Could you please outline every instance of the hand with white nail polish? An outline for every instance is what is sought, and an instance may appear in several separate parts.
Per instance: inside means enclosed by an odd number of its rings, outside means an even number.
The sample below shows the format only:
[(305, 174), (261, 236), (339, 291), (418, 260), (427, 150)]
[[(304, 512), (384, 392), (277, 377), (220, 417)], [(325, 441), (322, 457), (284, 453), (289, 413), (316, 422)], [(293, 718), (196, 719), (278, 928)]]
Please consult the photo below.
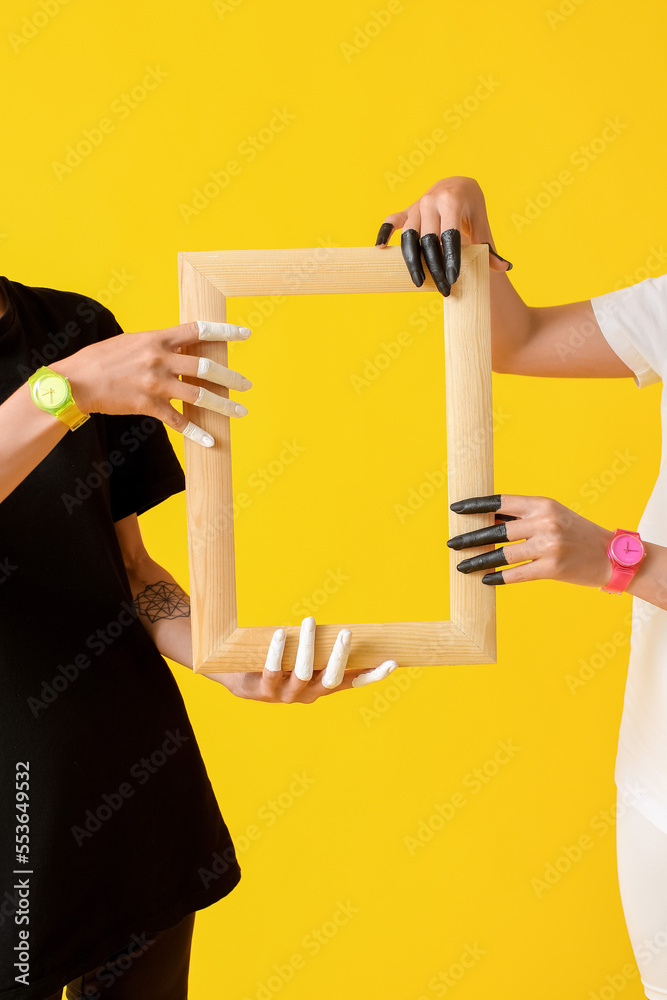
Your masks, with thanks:
[[(163, 329), (131, 333), (123, 332), (91, 344), (51, 365), (56, 371), (68, 376), (75, 403), (84, 413), (132, 414), (151, 415), (200, 444), (209, 447), (215, 443), (212, 437), (182, 414), (170, 403), (170, 399), (180, 399), (194, 405), (209, 408), (231, 417), (241, 417), (248, 413), (246, 407), (215, 391), (214, 386), (244, 392), (253, 384), (242, 375), (206, 357), (198, 357), (182, 353), (182, 348), (199, 341), (229, 341), (247, 340), (251, 331), (247, 328), (225, 323), (198, 320)], [(196, 386), (181, 380), (179, 376), (198, 378), (212, 387)]]
[(396, 661), (388, 660), (371, 670), (345, 670), (352, 644), (352, 633), (347, 629), (342, 629), (337, 637), (325, 669), (313, 671), (316, 624), (314, 618), (308, 617), (302, 621), (294, 668), (291, 672), (282, 670), (282, 659), (286, 638), (285, 630), (281, 627), (275, 631), (269, 646), (263, 671), (213, 673), (207, 675), (225, 686), (235, 695), (249, 699), (273, 703), (295, 703), (310, 704), (323, 695), (337, 691), (363, 686), (384, 679), (398, 667)]

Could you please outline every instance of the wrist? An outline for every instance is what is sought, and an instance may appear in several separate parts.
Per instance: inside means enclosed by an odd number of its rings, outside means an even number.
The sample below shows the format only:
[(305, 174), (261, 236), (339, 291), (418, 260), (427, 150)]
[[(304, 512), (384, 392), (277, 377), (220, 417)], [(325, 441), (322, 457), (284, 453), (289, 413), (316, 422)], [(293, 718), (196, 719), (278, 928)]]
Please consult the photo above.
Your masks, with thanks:
[(618, 594), (626, 592), (635, 579), (646, 559), (648, 552), (646, 545), (637, 531), (619, 528), (612, 534), (607, 546), (607, 560), (610, 568), (608, 581), (599, 588), (609, 593)]
[(85, 363), (81, 363), (80, 355), (80, 351), (48, 366), (60, 374), (67, 376), (70, 384), (70, 390), (76, 406), (84, 413), (95, 412), (95, 406), (93, 401), (87, 376), (87, 367)]

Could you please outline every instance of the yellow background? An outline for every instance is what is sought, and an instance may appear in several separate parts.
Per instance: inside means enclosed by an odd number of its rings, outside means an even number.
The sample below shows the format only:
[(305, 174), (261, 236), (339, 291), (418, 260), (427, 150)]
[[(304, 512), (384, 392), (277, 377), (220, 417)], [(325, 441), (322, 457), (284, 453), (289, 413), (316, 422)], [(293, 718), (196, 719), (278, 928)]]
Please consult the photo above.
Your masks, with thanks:
[[(655, 0), (594, 0), (539, 2), (455, 4), (414, 0), (367, 2), (280, 4), (265, 0), (187, 4), (14, 0), (3, 6), (1, 270), (12, 281), (80, 291), (106, 302), (126, 331), (161, 328), (178, 322), (177, 251), (369, 244), (386, 214), (405, 207), (441, 176), (460, 174), (476, 177), (485, 192), (496, 248), (515, 265), (510, 278), (528, 305), (547, 305), (584, 299), (664, 271), (664, 6)], [(498, 594), (498, 665), (398, 671), (381, 685), (324, 698), (312, 706), (278, 707), (239, 701), (213, 682), (172, 664), (243, 867), (243, 881), (226, 899), (197, 914), (190, 996), (321, 998), (541, 997), (545, 1000), (596, 996), (632, 959), (616, 882), (613, 767), (626, 670), (628, 623), (630, 600), (548, 581), (504, 588)], [(392, 513), (393, 495), (420, 483), (441, 452), (437, 322), (357, 396), (348, 378), (406, 326), (412, 304), (378, 314), (350, 296), (342, 314), (311, 303), (281, 307), (233, 352), (234, 364), (256, 383), (248, 396), (248, 456), (240, 477), (276, 457), (273, 445), (296, 426), (313, 445), (237, 520), (247, 564), (241, 596), (247, 614), (289, 620), (294, 602), (313, 594), (340, 554), (285, 556), (299, 526), (289, 519), (289, 500), (308, 492), (311, 510), (343, 521), (350, 581), (317, 612), (318, 621), (338, 620), (343, 606), (369, 621), (371, 607), (430, 606), (439, 578), (428, 549), (442, 543), (442, 492), (402, 526)], [(494, 404), (504, 416), (495, 432), (496, 490), (552, 496), (609, 528), (635, 527), (658, 471), (660, 387), (638, 391), (631, 380), (550, 380), (494, 375)], [(140, 519), (150, 553), (188, 587), (184, 493)], [(53, 166), (106, 116), (114, 126), (81, 162), (59, 178)], [(534, 884), (586, 832), (595, 845), (547, 890)], [(243, 167), (196, 215), (182, 209), (231, 158)], [(466, 803), (418, 850), (405, 843), (458, 792)], [(294, 116), (251, 161), (238, 150), (270, 122), (276, 107)], [(574, 180), (523, 225), (516, 217), (567, 168)], [(502, 740), (519, 749), (478, 789), (469, 775), (492, 760)], [(119, 103), (157, 65), (167, 76), (124, 114)], [(397, 182), (396, 171), (438, 127), (447, 137)], [(310, 433), (323, 398), (337, 432)], [(595, 143), (609, 118), (626, 126), (603, 150)], [(303, 963), (290, 980), (270, 978), (298, 952)], [(449, 988), (445, 980), (467, 947), (469, 969)], [(409, 577), (411, 532), (425, 572)], [(312, 782), (298, 798), (288, 792), (295, 773)], [(644, 995), (636, 975), (622, 989), (627, 998)], [(474, 99), (480, 81), (492, 79), (493, 93)], [(312, 934), (323, 927), (324, 942), (316, 953)], [(286, 805), (271, 823), (271, 800)], [(397, 448), (387, 447), (386, 429), (398, 435)], [(567, 686), (583, 667), (586, 684)], [(169, 432), (182, 461), (182, 437)], [(599, 150), (585, 162), (579, 147)]]

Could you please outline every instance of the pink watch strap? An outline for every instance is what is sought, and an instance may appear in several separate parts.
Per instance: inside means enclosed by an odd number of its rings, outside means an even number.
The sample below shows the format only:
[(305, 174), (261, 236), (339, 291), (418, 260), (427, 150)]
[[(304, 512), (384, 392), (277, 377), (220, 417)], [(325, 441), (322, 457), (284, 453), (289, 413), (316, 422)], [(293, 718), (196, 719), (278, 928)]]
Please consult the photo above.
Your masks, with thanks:
[(639, 532), (622, 529), (617, 529), (609, 543), (607, 550), (607, 554), (612, 564), (612, 572), (609, 582), (604, 586), (599, 589), (611, 594), (619, 594), (624, 592), (629, 585), (636, 573), (640, 565), (641, 559), (634, 566), (622, 566), (614, 557), (612, 551), (612, 543), (617, 536), (624, 535), (631, 535), (638, 539), (644, 548)]
[(618, 594), (624, 592), (636, 573), (637, 567), (622, 567), (617, 564), (613, 564), (612, 573), (608, 584), (600, 589), (609, 593)]

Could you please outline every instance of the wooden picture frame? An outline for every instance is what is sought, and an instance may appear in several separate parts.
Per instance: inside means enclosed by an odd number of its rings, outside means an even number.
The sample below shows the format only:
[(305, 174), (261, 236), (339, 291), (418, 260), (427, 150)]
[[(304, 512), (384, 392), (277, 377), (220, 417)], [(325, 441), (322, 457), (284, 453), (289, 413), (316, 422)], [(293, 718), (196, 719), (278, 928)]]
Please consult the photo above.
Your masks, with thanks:
[[(184, 416), (212, 434), (216, 443), (209, 449), (185, 438), (185, 471), (194, 672), (261, 671), (275, 626), (237, 626), (230, 419), (210, 409), (183, 403)], [(197, 320), (226, 321), (226, 299), (231, 296), (350, 293), (422, 292), (436, 290), (430, 273), (419, 290), (412, 282), (398, 247), (281, 249), (178, 253), (180, 323)], [(457, 499), (493, 493), (493, 435), (488, 245), (475, 244), (462, 248), (462, 272), (443, 302), (445, 354), (448, 504)], [(383, 623), (317, 624), (314, 669), (325, 667), (339, 629), (347, 626), (353, 633), (347, 669), (371, 668), (392, 657), (402, 666), (496, 663), (495, 588), (481, 584), (481, 573), (465, 575), (455, 570), (459, 559), (490, 550), (488, 545), (460, 552), (449, 549), (450, 620)], [(449, 536), (494, 523), (494, 514), (459, 515), (449, 510)], [(203, 341), (183, 350), (190, 355), (207, 357), (227, 366), (227, 342)], [(293, 669), (300, 627), (289, 626), (283, 657), (283, 669)], [(184, 381), (228, 395), (226, 389), (185, 376)]]

